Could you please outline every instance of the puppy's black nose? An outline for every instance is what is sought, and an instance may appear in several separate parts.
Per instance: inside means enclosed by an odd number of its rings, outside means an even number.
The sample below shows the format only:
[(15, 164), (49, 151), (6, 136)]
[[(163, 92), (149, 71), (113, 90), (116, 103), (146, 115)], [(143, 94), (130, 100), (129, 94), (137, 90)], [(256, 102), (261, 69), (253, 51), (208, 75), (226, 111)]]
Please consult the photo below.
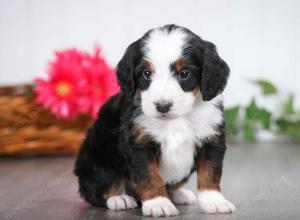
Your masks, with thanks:
[(170, 109), (171, 105), (172, 107), (172, 102), (171, 102), (161, 101), (163, 102), (158, 102), (154, 103), (156, 106), (157, 111), (161, 113), (167, 113)]

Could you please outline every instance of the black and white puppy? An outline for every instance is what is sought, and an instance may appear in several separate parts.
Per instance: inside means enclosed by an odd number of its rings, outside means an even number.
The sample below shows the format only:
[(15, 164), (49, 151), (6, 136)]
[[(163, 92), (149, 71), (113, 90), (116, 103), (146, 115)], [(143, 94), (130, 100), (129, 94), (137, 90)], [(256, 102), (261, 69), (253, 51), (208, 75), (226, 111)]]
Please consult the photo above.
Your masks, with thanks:
[[(213, 43), (203, 40), (188, 29), (174, 25), (167, 25), (149, 31), (141, 38), (130, 45), (117, 67), (118, 80), (122, 90), (110, 99), (102, 108), (99, 113), (98, 118), (88, 131), (77, 158), (75, 172), (79, 180), (79, 191), (82, 197), (89, 203), (94, 206), (106, 205), (109, 209), (117, 210), (135, 208), (141, 201), (143, 214), (147, 216), (168, 216), (177, 215), (178, 211), (173, 204), (190, 204), (197, 201), (204, 213), (229, 213), (235, 211), (235, 206), (221, 195), (220, 183), (224, 153), (226, 149), (222, 96), (229, 74), (229, 67), (219, 56)], [(197, 197), (189, 190), (182, 187), (195, 170), (197, 174), (197, 183), (198, 193)]]

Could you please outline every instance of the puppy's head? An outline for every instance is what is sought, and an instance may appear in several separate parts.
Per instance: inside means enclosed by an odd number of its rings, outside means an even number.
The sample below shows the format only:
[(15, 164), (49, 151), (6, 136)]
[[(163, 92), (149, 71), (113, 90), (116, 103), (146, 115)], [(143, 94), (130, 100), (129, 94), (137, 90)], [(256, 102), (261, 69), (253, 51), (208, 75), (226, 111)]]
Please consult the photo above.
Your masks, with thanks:
[(141, 106), (142, 110), (147, 116), (161, 118), (170, 118), (179, 117), (188, 114), (192, 110), (194, 102), (199, 98), (204, 101), (208, 101), (212, 99), (223, 91), (226, 85), (229, 72), (229, 66), (219, 57), (214, 44), (203, 40), (192, 32), (185, 28), (174, 25), (167, 25), (149, 31), (141, 38), (130, 45), (127, 49), (125, 54), (119, 63), (117, 69), (118, 80), (122, 90), (130, 101), (138, 94), (141, 98)]

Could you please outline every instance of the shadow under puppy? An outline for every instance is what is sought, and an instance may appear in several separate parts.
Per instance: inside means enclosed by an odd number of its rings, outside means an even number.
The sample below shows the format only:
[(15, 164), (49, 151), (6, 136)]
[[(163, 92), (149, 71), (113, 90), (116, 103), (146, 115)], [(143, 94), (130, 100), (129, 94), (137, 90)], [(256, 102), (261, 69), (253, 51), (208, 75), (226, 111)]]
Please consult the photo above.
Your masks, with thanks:
[[(75, 173), (78, 177), (80, 194), (87, 202), (94, 206), (106, 205), (110, 209), (120, 210), (137, 207), (137, 201), (141, 202), (143, 215), (150, 216), (168, 216), (177, 215), (178, 211), (173, 204), (190, 204), (197, 201), (204, 213), (229, 213), (235, 211), (235, 206), (221, 195), (220, 183), (223, 159), (226, 148), (222, 96), (221, 94), (225, 87), (229, 73), (229, 67), (218, 55), (214, 44), (203, 40), (188, 29), (174, 25), (168, 25), (150, 30), (141, 38), (130, 45), (117, 67), (118, 80), (122, 91), (112, 97), (102, 108), (95, 123), (90, 127), (80, 149), (75, 166)], [(197, 174), (197, 183), (198, 193), (197, 197), (189, 190), (182, 187), (195, 170)]]

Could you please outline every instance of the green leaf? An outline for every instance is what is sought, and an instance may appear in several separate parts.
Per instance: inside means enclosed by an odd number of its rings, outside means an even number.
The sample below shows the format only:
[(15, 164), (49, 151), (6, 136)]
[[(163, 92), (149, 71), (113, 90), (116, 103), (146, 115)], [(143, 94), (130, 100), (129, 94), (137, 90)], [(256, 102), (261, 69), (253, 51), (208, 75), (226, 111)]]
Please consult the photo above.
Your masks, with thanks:
[(293, 139), (295, 141), (300, 143), (300, 119), (296, 120), (297, 121), (292, 121), (284, 119), (278, 119), (276, 122), (276, 124), (281, 132), (287, 135)]
[(294, 95), (292, 94), (290, 94), (288, 99), (286, 103), (284, 104), (283, 108), (284, 108), (283, 110), (285, 114), (291, 115), (295, 114), (294, 103)]
[(270, 112), (263, 108), (259, 108), (256, 104), (255, 98), (254, 100), (253, 98), (251, 102), (246, 108), (246, 120), (251, 121), (255, 121), (260, 122), (260, 124), (264, 127), (262, 128), (268, 129), (270, 128), (271, 116), (272, 115)]
[(267, 111), (264, 109), (260, 109), (259, 113), (258, 114), (258, 119), (261, 123), (263, 127), (263, 128), (268, 129), (270, 128), (271, 118), (271, 113)]
[(255, 80), (253, 83), (259, 86), (261, 90), (264, 95), (273, 95), (277, 93), (277, 88), (271, 83), (265, 80)]
[(253, 123), (252, 121), (248, 121), (246, 120), (243, 126), (244, 130), (243, 131), (243, 135), (244, 139), (250, 141), (254, 141), (255, 139), (255, 133)]
[(236, 106), (232, 107), (227, 109), (226, 108), (224, 112), (226, 123), (227, 132), (231, 135), (236, 135), (238, 133), (237, 124), (238, 115), (240, 107), (239, 106)]
[(245, 112), (246, 110), (246, 118), (251, 119), (256, 119), (258, 110), (259, 110), (256, 104), (256, 103), (255, 99), (252, 99), (252, 100), (248, 106), (247, 105)]

